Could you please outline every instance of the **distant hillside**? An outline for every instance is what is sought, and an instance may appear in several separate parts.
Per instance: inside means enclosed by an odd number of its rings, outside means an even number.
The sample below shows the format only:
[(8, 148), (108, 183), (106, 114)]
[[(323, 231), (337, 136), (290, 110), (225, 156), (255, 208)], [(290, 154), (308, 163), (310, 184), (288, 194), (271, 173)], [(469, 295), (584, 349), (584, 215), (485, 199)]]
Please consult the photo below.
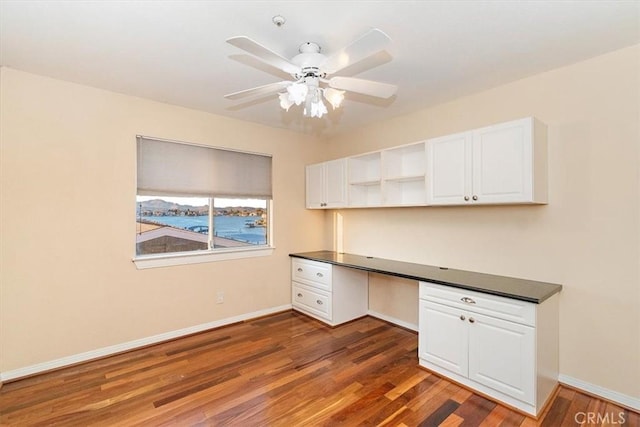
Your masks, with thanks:
[[(139, 202), (136, 211), (144, 216), (181, 215), (208, 215), (209, 210), (209, 206), (200, 206), (184, 205), (170, 202), (160, 199), (155, 199), (147, 201)], [(265, 210), (251, 207), (228, 207), (226, 208), (214, 208), (215, 215), (233, 215), (242, 216), (260, 214)]]
[(179, 210), (184, 210), (188, 209), (193, 210), (203, 210), (208, 212), (209, 206), (200, 206), (196, 207), (191, 205), (183, 205), (166, 201), (161, 199), (152, 199), (154, 200), (144, 201), (139, 203), (143, 210), (151, 210), (166, 211), (178, 209)]

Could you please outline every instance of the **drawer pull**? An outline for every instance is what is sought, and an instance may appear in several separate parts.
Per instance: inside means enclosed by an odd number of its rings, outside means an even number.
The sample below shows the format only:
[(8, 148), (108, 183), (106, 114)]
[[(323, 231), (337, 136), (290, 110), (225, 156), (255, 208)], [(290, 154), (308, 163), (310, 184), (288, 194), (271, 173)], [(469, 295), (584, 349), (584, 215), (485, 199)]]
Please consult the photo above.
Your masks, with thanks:
[(323, 302), (321, 300), (317, 300), (316, 303), (319, 305), (323, 305)]
[(315, 275), (318, 275), (316, 276), (322, 278), (323, 276), (323, 274), (319, 272)]
[(298, 273), (299, 272), (302, 272), (304, 270), (301, 268), (297, 268)]
[(464, 315), (460, 315), (460, 320), (464, 321), (466, 318)]
[(469, 319), (470, 324), (471, 323), (475, 323), (475, 319), (471, 317)]
[(300, 298), (304, 295), (300, 293), (299, 293), (298, 292), (297, 297), (301, 297)]
[(476, 302), (472, 299), (468, 297), (465, 297), (461, 298), (461, 301), (468, 304), (475, 304)]

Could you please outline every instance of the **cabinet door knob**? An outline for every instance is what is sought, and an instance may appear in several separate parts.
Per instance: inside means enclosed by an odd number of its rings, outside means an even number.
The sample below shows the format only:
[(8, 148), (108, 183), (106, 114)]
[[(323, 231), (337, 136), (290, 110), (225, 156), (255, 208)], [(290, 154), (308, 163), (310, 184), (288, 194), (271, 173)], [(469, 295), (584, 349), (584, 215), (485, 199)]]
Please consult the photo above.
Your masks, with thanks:
[(464, 321), (466, 318), (464, 315), (460, 315), (460, 320)]
[(464, 200), (467, 201), (469, 201), (469, 197), (468, 196), (464, 196)]
[(475, 319), (471, 317), (469, 319), (470, 324), (471, 323), (475, 323)]
[(300, 293), (299, 294), (298, 292), (297, 297), (301, 297), (304, 295)]
[(318, 272), (316, 275), (318, 275), (316, 276), (322, 278), (323, 276), (323, 274)]
[(476, 302), (472, 299), (468, 297), (465, 297), (461, 298), (461, 301), (468, 304), (476, 304)]
[(320, 300), (318, 300), (316, 301), (318, 305), (323, 305), (323, 302)]
[(473, 195), (472, 199), (475, 201), (479, 200), (478, 199), (478, 196), (477, 195)]
[(301, 268), (297, 268), (298, 273), (299, 272), (302, 272), (304, 270)]

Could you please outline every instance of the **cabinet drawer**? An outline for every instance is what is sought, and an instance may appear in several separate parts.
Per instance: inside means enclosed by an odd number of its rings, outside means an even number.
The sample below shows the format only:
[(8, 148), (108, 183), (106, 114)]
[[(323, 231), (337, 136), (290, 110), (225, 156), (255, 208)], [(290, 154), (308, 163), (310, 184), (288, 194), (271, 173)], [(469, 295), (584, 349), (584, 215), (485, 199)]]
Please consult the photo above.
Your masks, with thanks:
[(293, 282), (292, 287), (292, 304), (294, 307), (311, 313), (324, 318), (330, 321), (332, 320), (332, 311), (330, 294), (321, 291), (308, 289), (302, 285)]
[(498, 318), (511, 321), (522, 324), (533, 326), (535, 325), (535, 304), (527, 302), (504, 297), (435, 284), (428, 282), (420, 282), (420, 299), (431, 301)]
[(292, 280), (303, 284), (330, 292), (332, 289), (332, 266), (331, 264), (301, 259), (293, 258), (291, 263), (292, 267)]

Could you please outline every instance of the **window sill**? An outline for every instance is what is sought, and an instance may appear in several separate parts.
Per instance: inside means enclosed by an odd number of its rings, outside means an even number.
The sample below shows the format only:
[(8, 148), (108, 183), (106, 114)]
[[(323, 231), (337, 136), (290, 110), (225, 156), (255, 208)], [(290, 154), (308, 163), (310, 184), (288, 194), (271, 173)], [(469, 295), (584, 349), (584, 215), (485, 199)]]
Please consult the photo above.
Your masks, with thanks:
[(212, 262), (219, 261), (266, 256), (270, 256), (275, 248), (271, 246), (263, 246), (263, 247), (252, 249), (233, 249), (210, 251), (195, 253), (169, 254), (151, 255), (136, 257), (132, 260), (135, 264), (137, 269), (144, 269), (182, 265)]

